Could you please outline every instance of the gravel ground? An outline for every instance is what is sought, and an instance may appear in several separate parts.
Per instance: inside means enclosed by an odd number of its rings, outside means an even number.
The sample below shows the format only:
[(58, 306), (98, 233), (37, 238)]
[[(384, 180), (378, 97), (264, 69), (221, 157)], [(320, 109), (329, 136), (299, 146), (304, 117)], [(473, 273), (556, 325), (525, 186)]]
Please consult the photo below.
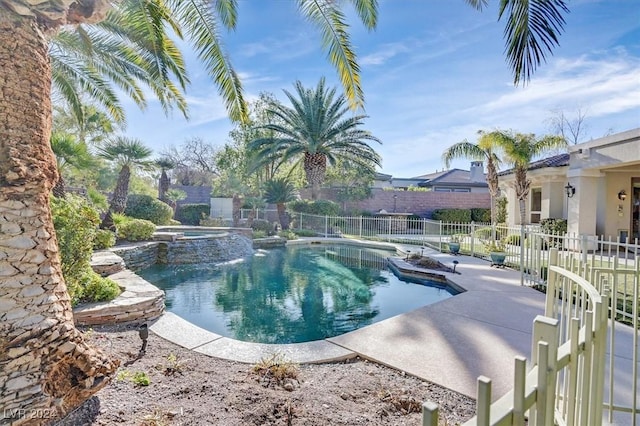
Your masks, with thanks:
[(112, 382), (83, 405), (62, 420), (57, 425), (259, 425), (421, 425), (421, 402), (430, 400), (440, 404), (440, 425), (456, 425), (468, 420), (475, 412), (475, 401), (461, 394), (381, 365), (357, 358), (345, 362), (297, 366), (280, 359), (267, 360), (255, 366), (218, 359), (187, 350), (150, 333), (146, 354), (139, 356), (140, 342), (136, 328), (120, 326), (84, 330), (88, 340), (119, 360), (122, 364)]

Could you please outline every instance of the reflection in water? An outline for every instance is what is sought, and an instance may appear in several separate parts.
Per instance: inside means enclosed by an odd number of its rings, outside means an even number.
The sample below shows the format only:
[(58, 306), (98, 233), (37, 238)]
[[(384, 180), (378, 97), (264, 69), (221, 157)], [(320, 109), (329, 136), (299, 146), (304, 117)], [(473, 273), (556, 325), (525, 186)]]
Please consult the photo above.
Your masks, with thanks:
[(403, 282), (387, 269), (386, 262), (389, 252), (338, 245), (287, 248), (262, 251), (244, 261), (215, 265), (158, 265), (141, 272), (141, 276), (166, 291), (168, 310), (210, 331), (244, 341), (268, 343), (291, 343), (317, 340), (342, 334), (421, 306), (448, 298), (452, 295), (442, 287)]

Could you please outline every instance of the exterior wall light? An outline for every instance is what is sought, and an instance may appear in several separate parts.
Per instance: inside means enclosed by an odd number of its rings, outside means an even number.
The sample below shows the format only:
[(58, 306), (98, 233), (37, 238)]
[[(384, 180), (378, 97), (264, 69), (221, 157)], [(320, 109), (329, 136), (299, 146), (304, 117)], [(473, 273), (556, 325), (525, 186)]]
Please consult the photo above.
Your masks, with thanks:
[(573, 186), (569, 183), (567, 183), (567, 184), (564, 188), (566, 192), (566, 194), (568, 198), (572, 198), (575, 193), (576, 190), (574, 186)]
[(622, 201), (625, 201), (627, 196), (626, 192), (623, 188), (617, 195), (618, 195), (618, 199)]

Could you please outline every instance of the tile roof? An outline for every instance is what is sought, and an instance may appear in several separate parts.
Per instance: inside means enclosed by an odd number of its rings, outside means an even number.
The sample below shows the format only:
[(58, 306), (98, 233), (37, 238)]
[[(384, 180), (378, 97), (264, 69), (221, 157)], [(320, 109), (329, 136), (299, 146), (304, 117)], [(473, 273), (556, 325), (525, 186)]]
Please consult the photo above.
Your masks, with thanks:
[[(568, 153), (564, 153), (531, 162), (527, 170), (532, 170), (551, 167), (563, 167), (569, 165), (569, 160), (570, 156)], [(499, 177), (500, 176), (511, 174), (515, 171), (512, 167), (511, 169), (505, 170), (498, 173)]]

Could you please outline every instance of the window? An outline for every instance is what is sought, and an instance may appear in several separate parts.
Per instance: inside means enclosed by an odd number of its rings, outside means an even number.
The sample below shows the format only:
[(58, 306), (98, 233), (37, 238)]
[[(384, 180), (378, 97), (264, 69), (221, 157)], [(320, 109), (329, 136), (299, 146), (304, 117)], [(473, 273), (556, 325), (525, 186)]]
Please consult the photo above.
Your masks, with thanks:
[(540, 223), (541, 218), (542, 200), (542, 188), (531, 188), (530, 198), (531, 202), (530, 207), (530, 223)]

